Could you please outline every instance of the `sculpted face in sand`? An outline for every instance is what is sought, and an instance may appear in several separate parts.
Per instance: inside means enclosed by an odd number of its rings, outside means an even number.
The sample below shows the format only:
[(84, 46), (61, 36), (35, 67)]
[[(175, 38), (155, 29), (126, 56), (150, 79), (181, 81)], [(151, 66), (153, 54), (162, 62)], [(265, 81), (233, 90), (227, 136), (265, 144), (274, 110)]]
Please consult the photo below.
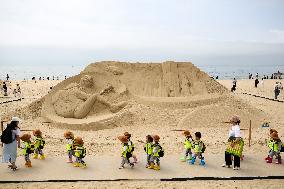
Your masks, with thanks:
[(84, 75), (80, 80), (80, 84), (72, 83), (63, 90), (58, 91), (52, 98), (52, 103), (54, 107), (56, 114), (65, 118), (74, 118), (81, 119), (87, 116), (93, 107), (95, 102), (99, 102), (105, 105), (109, 108), (111, 112), (116, 112), (123, 108), (126, 104), (126, 102), (123, 102), (113, 105), (109, 103), (100, 95), (104, 93), (110, 92), (114, 87), (110, 86), (105, 89), (100, 93), (93, 94), (92, 91), (94, 91), (94, 82), (92, 77), (88, 75)]

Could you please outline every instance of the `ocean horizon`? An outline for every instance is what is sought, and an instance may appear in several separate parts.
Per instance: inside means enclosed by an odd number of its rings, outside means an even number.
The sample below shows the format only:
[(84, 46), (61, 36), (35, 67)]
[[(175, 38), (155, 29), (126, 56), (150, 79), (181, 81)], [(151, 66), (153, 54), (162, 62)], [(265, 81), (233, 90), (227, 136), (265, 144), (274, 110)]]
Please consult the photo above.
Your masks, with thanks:
[[(0, 79), (5, 80), (7, 74), (9, 74), (10, 80), (31, 80), (34, 76), (37, 80), (40, 76), (45, 79), (48, 77), (53, 80), (53, 75), (56, 80), (58, 76), (61, 81), (65, 77), (70, 77), (79, 74), (88, 64), (84, 65), (51, 65), (47, 66), (23, 65), (0, 65)], [(254, 74), (258, 73), (261, 78), (263, 75), (272, 76), (270, 75), (279, 71), (283, 73), (284, 71), (284, 65), (245, 65), (241, 65), (196, 65), (199, 69), (205, 72), (210, 76), (216, 78), (217, 75), (221, 79), (234, 79), (232, 78), (241, 79), (248, 79), (249, 72), (250, 73)]]

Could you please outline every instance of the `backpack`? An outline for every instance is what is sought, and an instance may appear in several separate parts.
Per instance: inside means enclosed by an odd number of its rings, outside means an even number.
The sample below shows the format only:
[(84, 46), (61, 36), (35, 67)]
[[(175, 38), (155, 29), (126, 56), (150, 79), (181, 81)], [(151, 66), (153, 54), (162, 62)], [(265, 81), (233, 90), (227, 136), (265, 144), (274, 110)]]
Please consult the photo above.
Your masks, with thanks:
[(203, 147), (201, 151), (203, 152), (201, 153), (204, 153), (206, 149), (206, 147), (204, 143), (203, 142)]
[(1, 142), (5, 144), (9, 144), (13, 142), (14, 141), (12, 135), (12, 131), (7, 125), (7, 127), (2, 133), (1, 138)]
[(45, 140), (42, 139), (42, 142), (40, 146), (38, 147), (41, 149), (43, 149), (45, 145)]
[(164, 157), (164, 151), (160, 145), (161, 150), (158, 152), (159, 157)]

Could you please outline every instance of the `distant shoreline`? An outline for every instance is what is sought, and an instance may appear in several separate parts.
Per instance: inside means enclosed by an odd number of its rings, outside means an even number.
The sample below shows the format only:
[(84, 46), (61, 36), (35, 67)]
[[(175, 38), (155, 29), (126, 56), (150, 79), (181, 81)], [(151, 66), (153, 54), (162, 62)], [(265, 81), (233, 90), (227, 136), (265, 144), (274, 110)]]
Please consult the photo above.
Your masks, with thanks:
[[(64, 80), (65, 76), (70, 77), (79, 74), (85, 67), (84, 65), (78, 66), (67, 65), (51, 66), (14, 66), (0, 65), (0, 79), (5, 80), (7, 74), (9, 74), (11, 80), (31, 80), (33, 76), (38, 80), (40, 76), (45, 78), (50, 76), (51, 80), (54, 75), (57, 78), (58, 75), (59, 80)], [(234, 65), (230, 66), (226, 65), (227, 66), (221, 65), (207, 65), (209, 66), (201, 65), (196, 65), (199, 69), (205, 72), (210, 76), (216, 78), (217, 75), (219, 79), (233, 79), (234, 77), (237, 79), (248, 79), (249, 73), (252, 73), (254, 77), (257, 72), (260, 78), (264, 75), (266, 75), (270, 78), (272, 73), (279, 71), (284, 73), (284, 65), (248, 65), (246, 66), (242, 65), (238, 66)]]

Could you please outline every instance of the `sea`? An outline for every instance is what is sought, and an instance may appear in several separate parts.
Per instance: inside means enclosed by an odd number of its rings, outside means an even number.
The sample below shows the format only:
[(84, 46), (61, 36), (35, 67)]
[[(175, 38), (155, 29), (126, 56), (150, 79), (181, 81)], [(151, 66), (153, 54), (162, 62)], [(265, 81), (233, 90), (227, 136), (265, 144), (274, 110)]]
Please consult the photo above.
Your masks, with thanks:
[[(38, 79), (40, 77), (45, 78), (49, 77), (50, 79), (57, 78), (61, 80), (67, 77), (73, 76), (79, 74), (87, 65), (57, 65), (47, 66), (23, 65), (19, 66), (19, 65), (15, 66), (11, 65), (0, 65), (0, 79), (3, 81), (8, 73), (11, 80), (31, 80), (33, 76)], [(284, 73), (284, 62), (283, 65), (272, 65), (274, 64), (266, 65), (207, 65), (195, 65), (200, 69), (205, 72), (210, 76), (215, 78), (218, 76), (219, 79), (234, 79), (232, 78), (241, 79), (247, 79), (250, 72), (254, 75), (257, 73), (261, 77), (264, 75), (268, 76), (279, 71)]]

